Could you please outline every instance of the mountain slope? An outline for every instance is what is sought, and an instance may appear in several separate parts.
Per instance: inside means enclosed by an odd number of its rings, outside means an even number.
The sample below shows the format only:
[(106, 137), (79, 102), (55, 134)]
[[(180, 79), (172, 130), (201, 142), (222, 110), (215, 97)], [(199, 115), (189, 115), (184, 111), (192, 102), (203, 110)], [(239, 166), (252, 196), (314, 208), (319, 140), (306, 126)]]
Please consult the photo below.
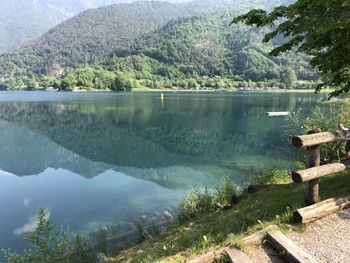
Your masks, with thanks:
[(18, 75), (26, 75), (29, 71), (35, 74), (44, 74), (51, 73), (54, 75), (62, 73), (73, 67), (95, 64), (104, 60), (112, 51), (121, 46), (125, 46), (128, 40), (146, 31), (151, 30), (159, 26), (163, 25), (171, 19), (186, 15), (182, 8), (172, 4), (167, 3), (149, 2), (140, 2), (132, 4), (124, 4), (114, 5), (97, 9), (91, 9), (62, 23), (51, 30), (35, 41), (12, 53), (3, 55), (0, 59), (1, 63), (1, 76)]
[[(248, 80), (259, 81), (267, 79), (279, 79), (287, 67), (294, 67), (301, 79), (314, 79), (315, 75), (307, 65), (307, 59), (291, 53), (289, 58), (272, 58), (267, 55), (270, 47), (260, 45), (262, 32), (238, 25), (230, 27), (229, 23), (232, 17), (253, 7), (263, 7), (270, 8), (281, 1), (273, 1), (259, 0), (247, 2), (243, 1), (197, 1), (179, 4), (152, 2), (139, 2), (131, 4), (120, 4), (87, 11), (57, 26), (35, 41), (12, 53), (0, 56), (0, 86), (4, 88), (31, 88), (52, 86), (53, 77), (59, 77), (78, 68), (101, 65), (112, 73), (92, 69), (77, 72), (82, 75), (102, 74), (109, 82), (108, 86), (115, 86), (115, 71), (125, 75), (130, 72), (132, 79), (152, 80), (191, 78), (198, 76), (214, 76), (235, 77), (239, 80)], [(144, 73), (129, 63), (136, 59), (145, 64), (151, 77), (139, 76)], [(75, 75), (62, 86), (56, 85), (65, 88), (76, 84)], [(229, 6), (232, 11), (223, 13), (218, 11)], [(219, 14), (205, 14), (214, 10)], [(129, 82), (128, 89), (132, 86)], [(103, 83), (99, 83), (100, 89)]]
[(284, 87), (297, 84), (286, 81), (286, 74), (293, 74), (300, 81), (298, 85), (309, 86), (313, 81), (318, 79), (318, 75), (311, 69), (307, 57), (291, 52), (278, 58), (267, 55), (274, 45), (262, 44), (263, 31), (238, 25), (234, 26), (229, 26), (233, 13), (224, 13), (220, 15), (208, 15), (197, 17), (183, 18), (170, 22), (161, 28), (136, 38), (129, 47), (117, 49), (114, 56), (101, 67), (90, 67), (75, 70), (57, 82), (56, 87), (62, 89), (73, 89), (77, 87), (101, 89), (126, 90), (143, 87), (152, 88), (226, 88), (251, 86), (253, 81), (260, 86), (275, 86)]
[[(78, 65), (92, 64), (101, 60), (101, 56), (109, 52), (119, 45), (126, 45), (124, 40), (163, 25), (172, 19), (228, 9), (234, 10), (236, 14), (246, 11), (254, 7), (261, 7), (270, 8), (276, 5), (291, 0), (274, 0), (270, 1), (262, 0), (249, 1), (237, 0), (221, 0), (217, 1), (211, 0), (196, 0), (196, 1), (173, 5), (168, 3), (150, 2), (139, 2), (131, 4), (125, 4), (113, 5), (97, 9), (89, 10), (70, 19), (52, 29), (41, 37), (1, 59), (1, 61), (10, 61), (9, 67), (12, 71), (13, 64), (20, 64), (20, 68), (29, 64), (36, 73), (49, 72), (52, 66), (56, 64), (60, 66), (69, 68), (71, 59), (75, 59)], [(75, 0), (68, 3), (51, 0), (47, 1), (26, 1), (26, 14), (21, 14), (16, 21), (30, 25), (35, 31), (39, 23), (41, 27), (36, 33), (53, 24), (52, 20), (63, 19), (80, 10), (94, 5), (114, 2), (118, 0), (109, 1), (105, 0)], [(28, 39), (32, 32), (24, 25), (18, 34)], [(9, 17), (5, 18), (0, 16), (0, 34), (6, 35), (8, 31), (2, 26), (1, 20), (12, 21)], [(54, 14), (44, 18), (39, 14), (50, 8)], [(25, 4), (21, 2), (11, 7), (14, 10), (6, 12), (11, 14)], [(35, 14), (36, 18), (26, 22), (26, 16), (31, 13)], [(4, 0), (2, 6), (9, 6), (9, 0)], [(3, 8), (0, 14), (8, 9)], [(36, 3), (35, 9), (32, 2)], [(30, 57), (28, 62), (25, 57)], [(2, 67), (2, 72), (7, 69)], [(9, 74), (5, 72), (3, 75)]]
[[(30, 40), (39, 36), (47, 31), (54, 26), (71, 17), (90, 8), (95, 8), (111, 4), (120, 3), (127, 3), (135, 1), (133, 0), (0, 0), (0, 54), (19, 47)], [(179, 0), (169, 1), (170, 2), (184, 2)]]

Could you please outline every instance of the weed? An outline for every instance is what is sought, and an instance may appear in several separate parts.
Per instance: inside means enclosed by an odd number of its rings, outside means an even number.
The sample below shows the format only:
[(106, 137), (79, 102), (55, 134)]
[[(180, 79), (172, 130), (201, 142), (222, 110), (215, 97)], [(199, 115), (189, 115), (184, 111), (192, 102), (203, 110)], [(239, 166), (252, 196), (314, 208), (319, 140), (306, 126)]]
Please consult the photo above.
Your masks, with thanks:
[(263, 169), (258, 172), (258, 175), (251, 177), (250, 181), (248, 182), (251, 184), (265, 184), (263, 185), (271, 184), (291, 183), (291, 178), (290, 171), (287, 169)]
[(97, 232), (97, 233), (96, 237), (97, 241), (98, 250), (106, 255), (108, 254), (108, 248), (107, 233), (107, 229), (101, 227)]
[(207, 213), (213, 210), (214, 204), (214, 196), (209, 192), (208, 188), (205, 188), (203, 192), (198, 189), (191, 193), (183, 200), (179, 206), (178, 216), (179, 222), (183, 222), (191, 220), (198, 218), (201, 214)]
[(225, 206), (231, 204), (231, 200), (233, 196), (237, 196), (241, 194), (242, 192), (240, 188), (232, 182), (232, 180), (228, 177), (224, 177), (223, 182), (219, 185), (216, 188), (216, 190), (214, 194), (215, 196), (215, 201)]
[(213, 262), (216, 263), (227, 263), (231, 262), (231, 261), (229, 257), (226, 253), (221, 254), (218, 258), (215, 258)]

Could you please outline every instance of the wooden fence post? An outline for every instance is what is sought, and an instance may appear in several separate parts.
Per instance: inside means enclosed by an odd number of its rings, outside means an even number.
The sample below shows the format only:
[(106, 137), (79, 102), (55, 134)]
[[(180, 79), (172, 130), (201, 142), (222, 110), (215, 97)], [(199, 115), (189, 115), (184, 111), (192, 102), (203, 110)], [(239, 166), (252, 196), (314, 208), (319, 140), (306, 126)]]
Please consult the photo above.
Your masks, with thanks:
[[(304, 199), (307, 206), (312, 205), (318, 202), (319, 196), (319, 188), (318, 179), (314, 179), (305, 183), (305, 195)], [(307, 148), (308, 153), (306, 166), (308, 167), (306, 168), (310, 168), (321, 165), (320, 164), (320, 150), (321, 146), (319, 145), (315, 145), (317, 146), (312, 146)], [(308, 134), (311, 134), (321, 132), (318, 130), (313, 130), (308, 132)]]

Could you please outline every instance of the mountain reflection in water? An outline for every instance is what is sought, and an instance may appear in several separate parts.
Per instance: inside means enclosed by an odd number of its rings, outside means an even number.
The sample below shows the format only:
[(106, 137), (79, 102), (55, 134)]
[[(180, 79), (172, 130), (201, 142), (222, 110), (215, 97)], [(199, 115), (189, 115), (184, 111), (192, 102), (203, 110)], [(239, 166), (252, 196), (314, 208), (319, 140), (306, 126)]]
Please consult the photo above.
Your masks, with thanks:
[(19, 235), (30, 230), (35, 222), (35, 211), (39, 205), (44, 205), (49, 209), (52, 220), (58, 225), (70, 226), (71, 230), (89, 233), (104, 225), (127, 224), (136, 218), (151, 217), (157, 212), (162, 213), (164, 209), (173, 210), (192, 187), (214, 187), (226, 175), (239, 185), (248, 180), (252, 169), (275, 166), (286, 167), (292, 165), (290, 159), (294, 153), (286, 154), (286, 147), (290, 148), (290, 143), (286, 135), (300, 130), (300, 126), (296, 125), (286, 117), (268, 118), (265, 112), (282, 110), (294, 112), (299, 116), (306, 116), (315, 104), (318, 97), (310, 95), (279, 94), (275, 95), (253, 94), (165, 94), (162, 101), (159, 94), (118, 94), (112, 93), (96, 94), (3, 92), (0, 100), (0, 248), (22, 248), (24, 244)]

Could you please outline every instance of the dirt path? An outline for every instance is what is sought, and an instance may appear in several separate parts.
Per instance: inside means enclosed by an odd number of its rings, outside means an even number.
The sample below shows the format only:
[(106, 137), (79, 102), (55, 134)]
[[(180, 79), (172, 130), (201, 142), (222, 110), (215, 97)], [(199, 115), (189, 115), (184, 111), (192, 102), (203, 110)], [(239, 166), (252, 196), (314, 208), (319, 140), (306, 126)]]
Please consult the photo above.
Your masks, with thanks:
[[(320, 263), (350, 263), (350, 208), (317, 221), (306, 226), (306, 230), (302, 232), (291, 231), (284, 234), (310, 255)], [(254, 262), (275, 263), (281, 263), (285, 262), (279, 253), (274, 250), (271, 246), (266, 243), (261, 245), (246, 247), (245, 251)]]
[(287, 233), (287, 236), (308, 253), (316, 260), (321, 263), (350, 263), (350, 208), (317, 221), (307, 226), (305, 231), (301, 233), (297, 232), (291, 232)]

